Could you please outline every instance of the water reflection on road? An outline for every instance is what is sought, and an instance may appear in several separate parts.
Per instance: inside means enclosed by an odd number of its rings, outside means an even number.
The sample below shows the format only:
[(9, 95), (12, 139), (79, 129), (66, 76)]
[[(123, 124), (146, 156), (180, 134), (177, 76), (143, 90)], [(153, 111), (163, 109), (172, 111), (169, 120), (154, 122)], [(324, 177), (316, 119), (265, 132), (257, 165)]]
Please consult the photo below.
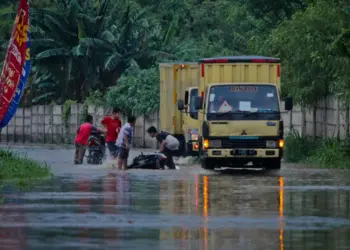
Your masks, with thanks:
[(298, 169), (290, 166), (279, 173), (235, 174), (228, 174), (205, 172), (197, 166), (188, 166), (179, 171), (136, 171), (125, 173), (108, 170), (102, 177), (94, 178), (87, 172), (82, 176), (62, 176), (52, 180), (45, 181), (30, 192), (19, 193), (10, 188), (3, 190), (4, 203), (0, 207), (0, 249), (175, 249), (272, 249), (349, 249), (350, 240), (348, 236), (350, 232), (349, 207), (349, 172)]

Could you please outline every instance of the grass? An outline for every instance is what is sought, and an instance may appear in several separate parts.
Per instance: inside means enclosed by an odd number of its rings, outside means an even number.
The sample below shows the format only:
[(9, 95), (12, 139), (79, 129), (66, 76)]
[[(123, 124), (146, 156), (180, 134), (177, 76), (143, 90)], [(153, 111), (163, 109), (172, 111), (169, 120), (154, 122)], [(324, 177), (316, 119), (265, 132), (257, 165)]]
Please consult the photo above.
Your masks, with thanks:
[(13, 183), (19, 188), (26, 188), (30, 185), (33, 184), (33, 180), (41, 179), (52, 176), (50, 168), (46, 163), (42, 164), (34, 160), (23, 157), (19, 155), (19, 154), (7, 149), (0, 149), (0, 183), (3, 184), (9, 183)]
[(302, 136), (296, 131), (292, 131), (285, 139), (285, 145), (286, 145), (284, 158), (286, 162), (303, 163), (317, 166), (327, 168), (350, 168), (350, 144), (348, 140), (340, 140), (336, 138), (314, 138), (310, 136)]

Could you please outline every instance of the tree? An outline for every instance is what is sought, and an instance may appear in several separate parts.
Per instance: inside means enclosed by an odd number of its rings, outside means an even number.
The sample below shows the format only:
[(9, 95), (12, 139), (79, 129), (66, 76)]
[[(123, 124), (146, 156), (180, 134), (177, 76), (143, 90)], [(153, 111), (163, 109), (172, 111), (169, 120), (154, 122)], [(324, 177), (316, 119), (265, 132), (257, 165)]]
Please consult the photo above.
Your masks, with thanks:
[(283, 22), (278, 28), (271, 33), (268, 43), (262, 50), (266, 53), (280, 57), (282, 61), (282, 68), (283, 90), (288, 93), (293, 95), (299, 104), (312, 106), (330, 94), (335, 92), (334, 88), (343, 73), (340, 69), (343, 67), (344, 60), (339, 60), (333, 48), (332, 43), (337, 36), (341, 32), (342, 20), (340, 8), (326, 1), (320, 0), (315, 4), (310, 6), (303, 12), (296, 13), (291, 20)]
[(116, 86), (111, 87), (107, 92), (105, 98), (107, 104), (112, 107), (116, 106), (122, 109), (125, 113), (130, 114), (137, 115), (146, 114), (151, 112), (159, 108), (159, 78), (158, 69), (154, 67), (150, 69), (144, 69), (142, 70), (137, 67), (137, 65), (134, 65), (120, 77)]
[(89, 88), (93, 88), (100, 85), (99, 77), (100, 67), (99, 56), (104, 52), (92, 50), (89, 46), (81, 46), (80, 41), (87, 36), (95, 37), (103, 36), (107, 18), (107, 13), (109, 6), (109, 0), (102, 0), (96, 3), (92, 0), (86, 0), (80, 3), (75, 0), (61, 0), (57, 2), (57, 10), (53, 10), (42, 8), (33, 10), (32, 19), (32, 25), (37, 28), (38, 32), (33, 35), (33, 54), (36, 54), (34, 61), (37, 67), (37, 71), (33, 85), (42, 90), (43, 95), (38, 96), (34, 101), (35, 103), (48, 98), (62, 102), (66, 99), (74, 99), (79, 101), (83, 101)]
[(247, 8), (250, 13), (257, 19), (263, 20), (267, 25), (271, 27), (275, 27), (282, 22), (287, 19), (288, 21), (292, 17), (295, 12), (299, 10), (305, 10), (308, 6), (314, 0), (245, 0), (243, 1)]

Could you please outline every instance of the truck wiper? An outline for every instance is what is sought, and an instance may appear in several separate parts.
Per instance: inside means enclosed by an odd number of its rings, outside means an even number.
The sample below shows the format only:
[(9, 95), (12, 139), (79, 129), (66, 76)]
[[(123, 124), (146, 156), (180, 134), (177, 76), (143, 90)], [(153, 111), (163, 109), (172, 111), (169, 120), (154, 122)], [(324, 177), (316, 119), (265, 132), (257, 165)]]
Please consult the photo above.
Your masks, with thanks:
[(208, 113), (211, 115), (221, 116), (229, 114), (243, 114), (250, 113), (250, 111), (242, 111), (238, 110), (236, 111), (221, 112), (217, 113)]
[(256, 111), (244, 111), (238, 110), (236, 111), (232, 111), (216, 113), (209, 113), (210, 115), (214, 115), (219, 117), (224, 115), (231, 114), (243, 114), (245, 118), (246, 117), (255, 114), (272, 114), (280, 112), (275, 110), (267, 111), (262, 111), (262, 112), (258, 110)]
[(225, 112), (213, 113), (208, 113), (211, 115), (221, 116), (229, 114), (235, 114), (240, 113), (242, 112), (232, 111), (227, 111), (229, 112)]
[(255, 115), (260, 113), (256, 111), (257, 112), (253, 112), (247, 111), (245, 113), (244, 111), (244, 116), (242, 117), (246, 117), (251, 115), (254, 114)]

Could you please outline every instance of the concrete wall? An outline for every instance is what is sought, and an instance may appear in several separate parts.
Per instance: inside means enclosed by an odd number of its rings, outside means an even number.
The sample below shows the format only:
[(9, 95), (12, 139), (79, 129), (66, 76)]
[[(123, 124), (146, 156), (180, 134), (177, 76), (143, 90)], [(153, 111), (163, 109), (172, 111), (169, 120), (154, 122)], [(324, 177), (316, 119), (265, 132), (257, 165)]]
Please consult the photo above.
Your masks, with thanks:
[[(68, 121), (66, 123), (62, 117), (64, 110), (63, 105), (43, 105), (33, 106), (29, 108), (18, 108), (16, 114), (9, 124), (4, 128), (2, 130), (0, 136), (0, 142), (5, 143), (11, 142), (20, 143), (37, 143), (60, 144), (64, 143), (73, 144), (77, 127), (81, 122), (84, 112), (84, 104), (72, 104)], [(134, 138), (133, 142), (135, 147), (155, 148), (157, 145), (156, 141), (147, 135), (146, 130), (151, 125), (158, 127), (158, 112), (154, 112), (153, 114), (146, 116), (138, 117), (134, 133)], [(112, 110), (92, 106), (88, 106), (88, 113), (93, 115), (95, 125), (100, 127), (100, 122), (106, 114), (110, 114)], [(122, 123), (126, 122), (126, 118), (122, 116)]]
[[(0, 138), (0, 142), (35, 143), (46, 143), (55, 144), (66, 143), (73, 144), (76, 129), (80, 122), (83, 116), (84, 104), (71, 104), (71, 112), (67, 124), (63, 121), (62, 116), (64, 107), (60, 105), (45, 105), (35, 106), (28, 108), (18, 108), (15, 116), (7, 127), (2, 129)], [(303, 135), (324, 136), (332, 137), (337, 136), (344, 139), (349, 133), (349, 109), (342, 107), (339, 101), (333, 97), (321, 103), (316, 107), (312, 109), (302, 109), (296, 106), (292, 112), (282, 112), (282, 117), (284, 121), (285, 131), (287, 133), (293, 128)], [(155, 148), (157, 144), (155, 140), (148, 137), (146, 130), (149, 126), (159, 127), (159, 113), (155, 112), (147, 116), (138, 117), (134, 133), (134, 147)], [(111, 110), (104, 109), (99, 107), (89, 106), (87, 111), (94, 116), (95, 124), (98, 125), (105, 115), (110, 113)], [(122, 118), (124, 124), (126, 119)]]

